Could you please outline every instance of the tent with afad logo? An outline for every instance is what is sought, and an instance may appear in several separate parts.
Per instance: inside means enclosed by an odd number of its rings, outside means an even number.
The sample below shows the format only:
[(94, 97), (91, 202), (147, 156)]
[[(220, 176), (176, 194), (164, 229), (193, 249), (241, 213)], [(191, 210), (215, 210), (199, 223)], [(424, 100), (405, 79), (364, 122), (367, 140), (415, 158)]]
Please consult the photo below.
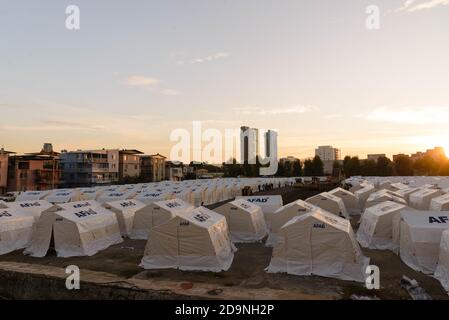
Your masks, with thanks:
[(178, 212), (175, 216), (164, 223), (154, 227), (149, 236), (141, 266), (146, 269), (174, 268), (182, 270), (192, 270), (218, 272), (228, 270), (232, 263), (234, 255), (235, 248), (230, 240), (229, 233), (225, 217), (210, 210), (204, 207), (200, 207), (187, 212)]
[(326, 192), (323, 192), (319, 194), (311, 197), (305, 200), (307, 202), (323, 209), (340, 217), (349, 218), (349, 215), (345, 207), (344, 203), (342, 199)]
[(295, 217), (282, 227), (279, 234), (279, 239), (273, 250), (272, 258), (267, 269), (268, 273), (286, 273), (296, 275), (314, 275), (360, 282), (365, 282), (365, 274), (369, 261), (363, 254), (353, 232), (350, 221), (321, 210), (316, 210), (305, 214)]
[(117, 219), (114, 213), (100, 206), (88, 206), (86, 207), (74, 208), (45, 213), (40, 218), (38, 222), (34, 224), (30, 245), (26, 248), (25, 253), (35, 257), (44, 257), (50, 248), (52, 236), (54, 240), (54, 247), (58, 257), (91, 256), (98, 252), (123, 241), (121, 236)]
[(0, 210), (0, 255), (6, 254), (13, 251), (24, 248), (29, 242), (35, 217), (29, 213), (17, 209), (5, 208)]
[(145, 207), (146, 205), (138, 200), (132, 199), (128, 199), (124, 200), (121, 200), (110, 202), (103, 204), (105, 208), (115, 213), (117, 217), (120, 229), (122, 236), (128, 237), (131, 233), (133, 225), (134, 217), (136, 211)]

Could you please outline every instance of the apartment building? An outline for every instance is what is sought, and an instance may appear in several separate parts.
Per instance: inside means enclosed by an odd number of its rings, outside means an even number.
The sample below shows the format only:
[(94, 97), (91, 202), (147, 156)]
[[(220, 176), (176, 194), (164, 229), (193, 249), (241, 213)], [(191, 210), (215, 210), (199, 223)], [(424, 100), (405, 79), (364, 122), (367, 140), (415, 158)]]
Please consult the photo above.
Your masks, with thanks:
[(124, 181), (128, 178), (139, 178), (141, 171), (141, 161), (140, 156), (143, 152), (133, 149), (124, 149), (119, 151), (119, 180)]
[(165, 166), (165, 178), (166, 180), (175, 181), (180, 181), (183, 179), (184, 175), (184, 167), (182, 163), (178, 162), (166, 161)]
[(59, 185), (61, 177), (61, 172), (59, 154), (53, 151), (52, 145), (47, 143), (41, 151), (36, 153), (30, 153), (23, 155), (10, 155), (8, 161), (7, 191), (19, 191), (42, 190), (48, 190), (57, 188)]
[(90, 186), (114, 184), (119, 182), (119, 149), (101, 149), (99, 150), (82, 150), (66, 152), (62, 152), (60, 156), (61, 160), (61, 165), (63, 172), (63, 185), (66, 187), (86, 187)]
[(8, 170), (8, 163), (10, 155), (15, 153), (8, 151), (4, 150), (4, 148), (1, 148), (0, 151), (0, 195), (1, 195), (7, 192)]
[(375, 162), (377, 162), (379, 158), (385, 158), (386, 156), (386, 154), (368, 154), (367, 156), (367, 160), (371, 160)]
[(144, 182), (156, 182), (160, 181), (165, 180), (165, 167), (166, 157), (158, 153), (154, 155), (147, 155), (141, 156), (141, 180)]
[(321, 157), (319, 158), (323, 161), (330, 161), (341, 160), (341, 153), (340, 149), (334, 148), (331, 146), (319, 146), (315, 151), (315, 155)]

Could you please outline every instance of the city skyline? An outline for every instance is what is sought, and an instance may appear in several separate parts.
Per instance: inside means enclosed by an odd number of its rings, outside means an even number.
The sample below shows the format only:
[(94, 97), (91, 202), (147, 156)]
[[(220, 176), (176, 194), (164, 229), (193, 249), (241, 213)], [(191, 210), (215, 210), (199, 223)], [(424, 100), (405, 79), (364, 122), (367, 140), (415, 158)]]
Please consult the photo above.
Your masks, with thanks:
[[(0, 147), (20, 153), (39, 151), (43, 142), (52, 142), (56, 151), (64, 149), (135, 148), (150, 154), (170, 154), (170, 131), (179, 128), (190, 129), (192, 121), (202, 121), (204, 126), (221, 130), (247, 125), (251, 127), (277, 129), (279, 134), (279, 157), (294, 156), (302, 159), (313, 156), (315, 147), (328, 144), (341, 149), (342, 156), (384, 153), (391, 158), (393, 154), (409, 154), (439, 146), (449, 150), (449, 94), (447, 83), (449, 47), (445, 32), (449, 26), (447, 1), (431, 1), (380, 0), (354, 2), (345, 6), (327, 1), (248, 1), (237, 5), (227, 1), (208, 1), (150, 3), (138, 0), (134, 6), (127, 6), (116, 1), (74, 1), (81, 11), (81, 30), (70, 31), (65, 28), (65, 9), (70, 1), (30, 3), (25, 1), (7, 2), (0, 14), (0, 35), (8, 45), (0, 54), (2, 69), (0, 76)], [(380, 30), (369, 30), (365, 28), (366, 6), (376, 4), (381, 10)]]

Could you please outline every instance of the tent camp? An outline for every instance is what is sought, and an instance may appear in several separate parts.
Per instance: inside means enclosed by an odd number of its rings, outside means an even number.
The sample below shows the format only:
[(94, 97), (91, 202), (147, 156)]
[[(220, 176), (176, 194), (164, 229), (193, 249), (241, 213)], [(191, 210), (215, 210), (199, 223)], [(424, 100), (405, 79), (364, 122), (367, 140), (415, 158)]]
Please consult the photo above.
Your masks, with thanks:
[(258, 206), (242, 199), (239, 199), (229, 202), (213, 210), (225, 216), (227, 221), (231, 236), (231, 240), (234, 242), (254, 242), (262, 240), (267, 235), (268, 231), (261, 208)]
[(449, 293), (449, 229), (443, 232), (441, 237), (438, 262), (437, 266), (435, 270), (434, 277), (439, 280), (444, 289)]
[(6, 209), (0, 209), (0, 255), (2, 255), (19, 249), (23, 249), (28, 243), (30, 239), (33, 225), (35, 219), (31, 214), (15, 209), (8, 208)]
[(371, 193), (366, 202), (365, 207), (366, 208), (368, 208), (387, 201), (395, 202), (401, 204), (405, 206), (407, 205), (407, 202), (401, 197), (393, 194), (389, 191), (385, 189), (378, 191)]
[(268, 246), (273, 246), (276, 244), (281, 227), (294, 217), (308, 213), (315, 210), (320, 209), (313, 205), (302, 200), (297, 200), (280, 208), (274, 212), (271, 218), (271, 223), (270, 232), (265, 244)]
[(421, 189), (411, 194), (410, 193), (409, 203), (411, 207), (416, 209), (419, 210), (429, 210), (431, 200), (436, 197), (443, 195), (445, 193), (441, 190), (437, 189)]
[(200, 207), (190, 211), (178, 214), (164, 223), (157, 226), (152, 229), (146, 246), (144, 256), (140, 266), (146, 269), (174, 268), (182, 270), (195, 270), (217, 272), (228, 270), (232, 263), (235, 249), (229, 238), (229, 232), (225, 217), (204, 207)]
[(259, 196), (237, 196), (236, 199), (243, 199), (261, 207), (266, 222), (269, 227), (272, 214), (277, 210), (283, 206), (283, 201), (281, 195), (261, 195)]
[(45, 200), (36, 200), (34, 201), (26, 201), (12, 202), (9, 204), (9, 208), (18, 210), (19, 211), (28, 213), (35, 217), (36, 219), (40, 217), (40, 215), (46, 212), (51, 211), (56, 211), (58, 207)]
[(78, 201), (82, 200), (80, 191), (76, 189), (62, 189), (60, 190), (54, 190), (49, 193), (45, 198), (45, 200), (53, 204), (64, 203)]
[(438, 261), (439, 249), (442, 231), (449, 229), (449, 214), (438, 211), (416, 211), (402, 210), (399, 226), (399, 233), (400, 241), (399, 253), (403, 262), (416, 271), (420, 271), (426, 274), (432, 274), (435, 270)]
[(123, 241), (120, 232), (116, 216), (113, 212), (99, 206), (94, 207), (90, 207), (62, 210), (54, 212), (50, 212), (42, 214), (38, 222), (34, 224), (30, 244), (26, 249), (24, 253), (36, 257), (43, 257), (46, 255), (51, 243), (52, 235), (54, 239), (54, 246), (58, 257), (87, 256), (92, 256), (98, 252)]
[(131, 233), (132, 228), (134, 219), (135, 212), (140, 209), (146, 206), (145, 204), (137, 200), (133, 199), (129, 199), (127, 200), (121, 200), (110, 202), (103, 204), (103, 207), (115, 213), (117, 217), (120, 229), (122, 236), (128, 237)]
[(429, 210), (436, 211), (449, 211), (449, 193), (447, 193), (440, 196), (433, 198), (430, 203)]
[(346, 209), (350, 215), (359, 215), (361, 212), (357, 199), (353, 193), (349, 191), (342, 188), (336, 188), (328, 192), (330, 194), (337, 197), (342, 199)]
[(94, 200), (98, 198), (104, 191), (100, 188), (79, 188), (78, 190), (80, 194), (80, 199), (83, 200)]
[(102, 205), (98, 202), (94, 200), (82, 200), (84, 201), (79, 201), (67, 203), (64, 203), (56, 205), (58, 209), (62, 210), (85, 209), (91, 207), (98, 207)]
[(400, 215), (401, 210), (406, 209), (405, 205), (390, 201), (386, 201), (370, 207), (366, 209), (361, 219), (360, 225), (357, 234), (357, 239), (361, 246), (366, 248), (383, 250), (388, 249), (393, 249), (393, 223), (394, 217)]
[(25, 201), (42, 200), (48, 195), (50, 191), (24, 191), (26, 192), (22, 192), (16, 197), (15, 201)]
[(365, 204), (370, 194), (375, 192), (376, 190), (374, 186), (372, 185), (366, 185), (365, 187), (355, 192), (354, 193), (358, 201), (359, 205), (360, 208), (363, 209), (365, 208)]
[(349, 215), (341, 198), (337, 197), (326, 192), (324, 192), (307, 199), (305, 201), (325, 210), (338, 216), (350, 219), (349, 218)]
[(369, 262), (368, 258), (364, 256), (355, 238), (350, 221), (320, 210), (316, 210), (309, 213), (295, 217), (281, 228), (279, 240), (273, 250), (272, 258), (266, 272), (273, 273), (283, 272), (296, 275), (315, 275), (353, 281), (364, 282), (366, 268)]
[(179, 199), (170, 199), (172, 200), (157, 201), (143, 207), (135, 211), (132, 229), (130, 236), (131, 239), (148, 239), (148, 236), (152, 228), (161, 224), (176, 216), (176, 214), (186, 213), (191, 211), (195, 208), (191, 204)]
[(389, 188), (390, 190), (395, 191), (406, 189), (409, 187), (409, 186), (403, 183), (399, 182), (395, 183), (392, 183), (390, 184), (391, 188)]

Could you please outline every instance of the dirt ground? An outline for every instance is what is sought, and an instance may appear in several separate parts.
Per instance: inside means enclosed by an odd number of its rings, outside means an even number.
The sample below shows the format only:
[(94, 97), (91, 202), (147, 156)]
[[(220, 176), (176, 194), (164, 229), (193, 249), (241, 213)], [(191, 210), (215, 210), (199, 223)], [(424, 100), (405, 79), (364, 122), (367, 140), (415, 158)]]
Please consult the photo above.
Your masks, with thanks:
[[(0, 256), (0, 261), (12, 261), (60, 267), (65, 267), (69, 265), (78, 265), (81, 270), (85, 269), (110, 273), (125, 278), (146, 279), (159, 280), (163, 281), (168, 279), (182, 283), (191, 283), (197, 285), (203, 283), (216, 284), (217, 288), (224, 287), (256, 289), (262, 290), (266, 288), (282, 290), (288, 290), (293, 296), (297, 293), (298, 297), (308, 295), (330, 299), (349, 299), (353, 294), (382, 299), (410, 299), (410, 295), (399, 285), (402, 274), (417, 280), (423, 289), (435, 299), (448, 299), (449, 297), (440, 285), (438, 281), (429, 276), (416, 272), (405, 265), (398, 256), (389, 251), (369, 250), (364, 250), (365, 255), (371, 258), (371, 264), (379, 266), (381, 274), (381, 290), (366, 290), (362, 284), (352, 282), (314, 276), (296, 276), (284, 274), (267, 274), (264, 270), (268, 265), (271, 257), (272, 249), (265, 247), (262, 243), (244, 244), (239, 244), (232, 266), (228, 271), (219, 273), (199, 272), (187, 272), (176, 270), (144, 270), (139, 267), (145, 245), (145, 240), (128, 240), (109, 248), (91, 257), (57, 258), (54, 252), (50, 252), (45, 258), (34, 258), (23, 255), (21, 250), (7, 255)], [(284, 205), (299, 198), (304, 199), (317, 192), (290, 188), (283, 188), (263, 193), (268, 194), (283, 194)]]

